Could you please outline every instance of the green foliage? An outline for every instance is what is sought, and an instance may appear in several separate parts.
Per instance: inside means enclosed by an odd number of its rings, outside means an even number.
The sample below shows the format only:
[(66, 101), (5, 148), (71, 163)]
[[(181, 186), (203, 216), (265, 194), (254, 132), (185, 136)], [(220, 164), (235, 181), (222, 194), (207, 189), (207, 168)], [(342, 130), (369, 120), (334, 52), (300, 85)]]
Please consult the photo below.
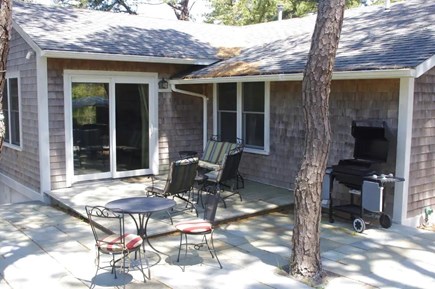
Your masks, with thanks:
[[(72, 97), (73, 101), (76, 100), (87, 97), (98, 96), (102, 96), (107, 97), (107, 88), (105, 84), (85, 83), (74, 83), (72, 87)], [(82, 125), (96, 122), (96, 106), (84, 106), (86, 107), (77, 108), (73, 110), (73, 116), (75, 120), (78, 125)]]
[[(189, 6), (189, 0), (57, 0), (60, 5), (70, 7), (82, 8), (86, 8), (96, 10), (118, 12), (133, 14), (137, 14), (138, 4), (161, 4), (165, 3), (171, 7), (174, 11), (178, 19), (183, 18), (187, 18), (181, 20), (185, 20), (189, 18), (189, 11), (193, 4)], [(195, 4), (195, 1), (191, 2)]]
[(105, 11), (122, 12), (132, 14), (136, 14), (137, 6), (137, 1), (131, 0), (58, 0), (58, 3), (63, 6), (81, 8), (89, 8), (89, 9)]
[[(212, 11), (206, 15), (206, 22), (211, 23), (216, 23), (228, 25), (244, 25), (267, 22), (277, 20), (278, 16), (277, 7), (278, 3), (283, 5), (283, 11), (282, 15), (283, 19), (289, 19), (295, 17), (301, 17), (309, 13), (313, 13), (317, 11), (317, 6), (318, 0), (210, 0)], [(353, 7), (359, 5), (359, 0), (346, 0), (346, 7)]]

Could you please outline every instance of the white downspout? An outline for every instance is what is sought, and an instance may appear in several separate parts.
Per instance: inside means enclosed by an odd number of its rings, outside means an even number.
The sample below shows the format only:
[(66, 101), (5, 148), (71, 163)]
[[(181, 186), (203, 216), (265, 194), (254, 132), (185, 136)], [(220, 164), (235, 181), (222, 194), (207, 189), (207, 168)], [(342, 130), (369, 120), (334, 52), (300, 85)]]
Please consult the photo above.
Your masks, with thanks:
[(208, 99), (205, 95), (198, 93), (193, 92), (179, 89), (177, 89), (175, 84), (170, 84), (171, 86), (171, 90), (174, 92), (180, 93), (182, 94), (194, 96), (199, 97), (203, 99), (203, 148), (205, 148), (207, 141), (207, 103)]

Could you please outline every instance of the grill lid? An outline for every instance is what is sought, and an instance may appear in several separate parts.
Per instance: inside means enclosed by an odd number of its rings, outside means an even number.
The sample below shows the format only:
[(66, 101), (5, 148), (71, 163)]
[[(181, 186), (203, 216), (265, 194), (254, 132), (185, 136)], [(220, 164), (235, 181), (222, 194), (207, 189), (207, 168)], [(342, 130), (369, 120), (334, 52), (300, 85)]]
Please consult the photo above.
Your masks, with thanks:
[(373, 162), (387, 162), (388, 153), (389, 141), (387, 137), (389, 132), (388, 126), (385, 121), (379, 122), (353, 121), (351, 134), (355, 138), (354, 155), (353, 155), (355, 159), (367, 160)]

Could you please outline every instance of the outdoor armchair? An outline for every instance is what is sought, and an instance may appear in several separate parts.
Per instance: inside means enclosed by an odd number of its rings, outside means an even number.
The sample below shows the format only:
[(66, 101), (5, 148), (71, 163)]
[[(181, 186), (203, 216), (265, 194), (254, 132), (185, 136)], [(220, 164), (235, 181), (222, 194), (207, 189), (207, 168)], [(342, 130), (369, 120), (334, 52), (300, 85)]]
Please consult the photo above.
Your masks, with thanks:
[(147, 196), (167, 197), (175, 197), (185, 202), (198, 214), (195, 204), (191, 200), (191, 195), (197, 173), (198, 162), (198, 158), (190, 158), (186, 159), (178, 160), (171, 163), (169, 173), (165, 181), (160, 181), (153, 179), (152, 185), (146, 187)]
[(238, 195), (242, 202), (242, 197), (237, 187), (238, 169), (244, 148), (240, 147), (232, 150), (227, 153), (224, 158), (223, 164), (221, 169), (209, 172), (205, 174), (207, 182), (204, 189), (215, 194), (224, 191), (224, 188), (229, 188), (229, 192), (224, 196), (221, 194), (221, 199), (224, 204), (225, 209), (226, 205), (225, 199), (234, 195)]
[[(218, 171), (222, 169), (225, 156), (231, 151), (235, 149), (243, 149), (243, 143), (242, 139), (237, 138), (236, 142), (220, 141), (218, 136), (212, 136), (207, 143), (201, 158), (200, 158), (198, 166), (203, 171)], [(236, 188), (243, 188), (244, 186), (244, 180), (238, 170), (236, 181), (237, 179)], [(239, 187), (239, 181), (241, 181), (241, 186)]]
[[(138, 235), (125, 232), (124, 219), (124, 213), (116, 212), (102, 206), (85, 206), (85, 208), (92, 231), (95, 239), (96, 257), (96, 262), (97, 270), (107, 267), (111, 267), (111, 273), (115, 275), (115, 280), (117, 277), (116, 267), (122, 268), (124, 273), (133, 263), (130, 257), (130, 253), (135, 253), (135, 258), (138, 262), (137, 266), (142, 273), (144, 278), (144, 282), (146, 282), (146, 277), (143, 270), (141, 250), (143, 239)], [(100, 259), (102, 254), (108, 255), (112, 256), (109, 266), (100, 267)], [(147, 266), (149, 271), (149, 264), (144, 253)], [(126, 261), (128, 262), (126, 266)]]
[[(175, 224), (175, 228), (180, 232), (180, 241), (178, 253), (177, 262), (179, 262), (181, 249), (184, 244), (185, 247), (185, 256), (186, 256), (189, 244), (194, 246), (195, 249), (199, 249), (205, 244), (213, 259), (215, 257), (218, 262), (221, 269), (223, 268), (218, 257), (214, 246), (213, 235), (214, 227), (215, 223), (215, 219), (217, 208), (220, 197), (219, 193), (215, 194), (207, 194), (205, 204), (203, 219), (188, 220), (180, 222)], [(188, 243), (187, 235), (202, 235), (202, 241), (199, 243)], [(209, 235), (210, 240), (206, 239)], [(184, 243), (183, 242), (183, 236), (184, 238)]]

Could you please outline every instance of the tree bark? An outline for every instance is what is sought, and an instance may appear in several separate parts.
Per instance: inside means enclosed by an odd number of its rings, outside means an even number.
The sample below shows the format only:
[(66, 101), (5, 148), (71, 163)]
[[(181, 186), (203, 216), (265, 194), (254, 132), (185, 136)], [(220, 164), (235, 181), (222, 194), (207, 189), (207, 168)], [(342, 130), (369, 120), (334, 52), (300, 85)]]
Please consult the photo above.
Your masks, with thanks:
[(190, 19), (189, 2), (189, 0), (183, 0), (179, 1), (171, 1), (167, 3), (173, 10), (178, 20), (187, 21), (191, 20)]
[(12, 18), (12, 0), (0, 0), (0, 154), (2, 149), (5, 133), (5, 126), (3, 110), (3, 95), (5, 83), (6, 68), (9, 49), (9, 41), (11, 36)]
[(290, 264), (290, 274), (300, 279), (308, 279), (317, 283), (322, 279), (322, 268), (320, 254), (321, 193), (322, 182), (327, 162), (330, 144), (329, 103), (329, 96), (332, 73), (342, 25), (345, 0), (320, 0), (318, 7), (318, 13), (307, 64), (305, 68), (302, 84), (302, 101), (305, 124), (305, 146), (304, 155), (300, 169), (296, 179), (295, 194), (295, 221), (292, 240), (292, 254)]

